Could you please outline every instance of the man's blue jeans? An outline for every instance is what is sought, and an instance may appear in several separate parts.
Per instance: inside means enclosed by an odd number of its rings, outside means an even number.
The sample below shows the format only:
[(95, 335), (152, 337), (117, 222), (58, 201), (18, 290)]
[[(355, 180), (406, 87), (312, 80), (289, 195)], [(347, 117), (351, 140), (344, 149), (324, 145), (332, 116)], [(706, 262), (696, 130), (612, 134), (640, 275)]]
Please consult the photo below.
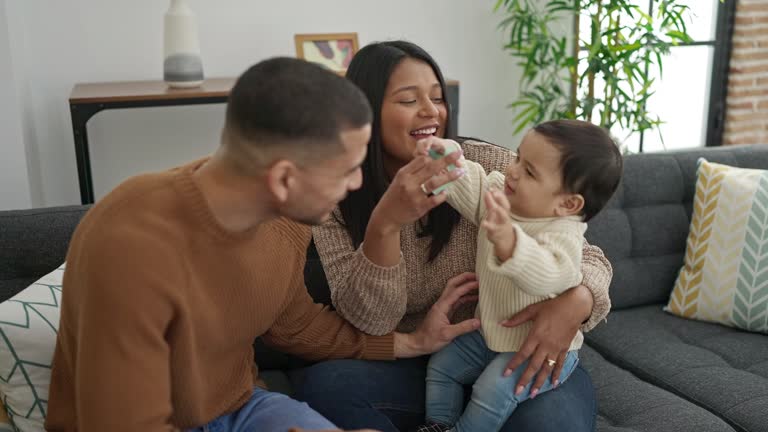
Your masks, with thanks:
[[(372, 428), (385, 432), (407, 431), (423, 424), (425, 417), (425, 387), (426, 369), (429, 356), (412, 359), (400, 359), (395, 361), (335, 360), (319, 363), (310, 367), (293, 371), (290, 376), (298, 400), (304, 401), (335, 424), (344, 429)], [(566, 382), (555, 389), (522, 404), (511, 416), (502, 428), (502, 432), (593, 432), (595, 427), (596, 405), (595, 392), (589, 375), (581, 366), (577, 366)]]
[[(520, 403), (529, 399), (532, 383), (528, 384), (520, 394), (515, 394), (515, 387), (527, 366), (527, 362), (515, 369), (509, 377), (503, 377), (503, 373), (514, 354), (513, 352), (498, 353), (489, 349), (482, 335), (478, 330), (459, 337), (441, 351), (433, 355), (428, 364), (426, 394), (426, 420), (454, 427), (451, 431), (462, 432), (481, 431), (498, 432)], [(571, 351), (567, 355), (558, 381), (565, 382), (578, 363), (578, 351)], [(470, 400), (462, 414), (465, 397), (465, 386), (473, 384)], [(549, 377), (539, 389), (539, 395), (549, 391), (554, 387)]]
[(298, 427), (310, 430), (336, 429), (336, 426), (312, 409), (305, 403), (297, 401), (279, 393), (269, 392), (260, 388), (255, 388), (251, 399), (242, 407), (234, 413), (222, 416), (202, 427), (193, 429), (187, 432), (251, 432), (255, 431), (272, 432), (286, 432), (293, 427)]

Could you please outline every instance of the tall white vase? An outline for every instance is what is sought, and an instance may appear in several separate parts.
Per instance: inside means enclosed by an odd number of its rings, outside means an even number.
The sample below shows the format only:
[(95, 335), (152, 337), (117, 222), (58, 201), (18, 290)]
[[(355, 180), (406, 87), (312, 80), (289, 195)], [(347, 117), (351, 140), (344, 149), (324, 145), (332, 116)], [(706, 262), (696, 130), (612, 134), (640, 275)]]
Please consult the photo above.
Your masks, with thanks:
[(195, 15), (188, 6), (187, 0), (171, 0), (169, 8), (164, 17), (164, 79), (170, 87), (188, 88), (200, 86), (204, 79), (202, 62)]

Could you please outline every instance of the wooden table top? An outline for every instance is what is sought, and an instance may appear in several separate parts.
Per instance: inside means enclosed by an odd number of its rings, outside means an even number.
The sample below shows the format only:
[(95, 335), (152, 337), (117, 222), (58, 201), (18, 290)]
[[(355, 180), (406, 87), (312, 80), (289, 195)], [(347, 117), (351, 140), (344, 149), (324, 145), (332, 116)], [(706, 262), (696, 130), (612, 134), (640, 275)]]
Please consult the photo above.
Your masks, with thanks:
[(75, 85), (70, 95), (69, 101), (71, 104), (82, 103), (116, 102), (137, 101), (166, 100), (208, 97), (226, 97), (234, 83), (236, 78), (211, 78), (205, 80), (201, 86), (187, 89), (171, 88), (163, 80), (90, 83), (80, 83)]
[[(162, 100), (172, 100), (209, 97), (227, 97), (237, 78), (210, 78), (205, 80), (200, 87), (185, 89), (171, 88), (162, 80), (91, 83), (79, 83), (74, 86), (69, 99), (70, 104), (120, 102)], [(453, 86), (460, 84), (455, 80), (446, 80), (446, 85)]]

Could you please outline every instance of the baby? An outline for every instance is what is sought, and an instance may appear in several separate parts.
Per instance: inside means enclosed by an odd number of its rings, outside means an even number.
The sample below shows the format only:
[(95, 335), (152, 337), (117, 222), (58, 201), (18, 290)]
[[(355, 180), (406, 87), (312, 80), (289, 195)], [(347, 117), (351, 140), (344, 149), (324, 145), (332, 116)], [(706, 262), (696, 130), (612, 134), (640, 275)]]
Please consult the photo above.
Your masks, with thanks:
[[(482, 324), (481, 330), (460, 337), (430, 359), (427, 375), (426, 425), (419, 428), (418, 432), (435, 431), (498, 431), (521, 402), (547, 391), (567, 379), (578, 363), (578, 352), (583, 340), (581, 332), (577, 333), (564, 360), (558, 360), (558, 353), (551, 353), (541, 367), (551, 372), (557, 361), (563, 361), (562, 373), (553, 383), (549, 377), (541, 388), (532, 390), (532, 386), (513, 388), (525, 369), (526, 363), (513, 371), (506, 371), (506, 366), (527, 337), (530, 322), (510, 329), (500, 326), (501, 322), (527, 306), (556, 296), (581, 282), (581, 257), (587, 221), (602, 209), (618, 187), (622, 172), (623, 160), (618, 147), (607, 131), (588, 122), (572, 120), (557, 120), (540, 124), (527, 133), (505, 173), (495, 172), (487, 174), (479, 164), (466, 160), (459, 162), (465, 174), (447, 188), (448, 202), (467, 219), (479, 227), (477, 247), (476, 270), (480, 288), (476, 314)], [(471, 399), (463, 413), (464, 385), (474, 384)], [(447, 152), (451, 146), (459, 147), (455, 142), (442, 140)]]

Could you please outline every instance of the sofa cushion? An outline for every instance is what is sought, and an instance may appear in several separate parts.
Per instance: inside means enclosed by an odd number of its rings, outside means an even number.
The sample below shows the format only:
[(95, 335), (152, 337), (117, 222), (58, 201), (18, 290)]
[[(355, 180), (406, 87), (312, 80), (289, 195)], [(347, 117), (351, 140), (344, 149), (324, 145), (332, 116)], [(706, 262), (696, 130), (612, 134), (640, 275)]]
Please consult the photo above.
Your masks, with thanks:
[(636, 431), (651, 432), (677, 432), (681, 431), (718, 432), (734, 431), (721, 419), (704, 409), (667, 391), (643, 381), (631, 373), (612, 364), (589, 346), (584, 346), (580, 353), (581, 365), (590, 373), (597, 395), (598, 414), (597, 419), (597, 431), (602, 432)]
[(682, 317), (714, 322), (753, 331), (768, 333), (768, 171), (738, 168), (708, 162), (702, 158), (699, 165), (694, 208), (683, 266), (678, 276), (665, 310)]
[(590, 221), (586, 236), (589, 242), (602, 248), (613, 267), (613, 279), (611, 285), (611, 298), (614, 310), (625, 308), (666, 302), (683, 261), (695, 187), (697, 163), (698, 158), (703, 156), (710, 161), (738, 167), (768, 169), (768, 145), (753, 145), (689, 150), (652, 154), (630, 155), (625, 158), (623, 179), (618, 191), (603, 211)]
[(739, 330), (719, 325), (680, 318), (664, 312), (660, 304), (612, 312), (607, 322), (586, 335), (588, 344), (609, 361), (633, 373), (642, 379), (672, 392), (718, 415), (738, 431), (766, 431), (768, 427), (768, 336)]
[(12, 421), (17, 429), (23, 432), (42, 431), (47, 409), (48, 391), (51, 374), (51, 367), (59, 323), (64, 265), (37, 281), (10, 299), (0, 303), (0, 392)]

